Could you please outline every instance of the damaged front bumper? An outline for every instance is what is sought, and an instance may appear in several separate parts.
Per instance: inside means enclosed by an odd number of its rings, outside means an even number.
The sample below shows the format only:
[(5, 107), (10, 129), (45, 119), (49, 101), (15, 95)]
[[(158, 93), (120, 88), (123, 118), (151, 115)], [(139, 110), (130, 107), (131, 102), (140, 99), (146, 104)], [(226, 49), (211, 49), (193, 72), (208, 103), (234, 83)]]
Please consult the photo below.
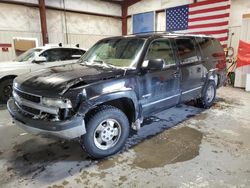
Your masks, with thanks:
[(34, 119), (27, 117), (20, 112), (19, 112), (18, 108), (13, 99), (10, 99), (7, 104), (7, 107), (9, 112), (13, 118), (16, 125), (20, 127), (26, 131), (32, 134), (36, 134), (50, 136), (54, 136), (69, 140), (70, 139), (78, 138), (86, 133), (85, 124), (83, 117), (79, 116), (76, 116), (68, 120), (62, 121), (51, 121), (38, 119)]

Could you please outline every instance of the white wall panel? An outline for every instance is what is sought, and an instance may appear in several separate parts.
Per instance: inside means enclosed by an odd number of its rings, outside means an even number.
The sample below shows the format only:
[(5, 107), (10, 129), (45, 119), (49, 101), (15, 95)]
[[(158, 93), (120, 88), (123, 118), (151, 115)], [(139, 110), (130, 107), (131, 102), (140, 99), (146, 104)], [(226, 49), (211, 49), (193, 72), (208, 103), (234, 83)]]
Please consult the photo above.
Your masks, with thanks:
[[(64, 0), (65, 2), (65, 7), (66, 9), (75, 10), (81, 11), (98, 13), (110, 15), (121, 16), (121, 9), (120, 5), (108, 2), (108, 1), (90, 0)], [(62, 8), (64, 7), (63, 2), (63, 0), (46, 0), (46, 5), (56, 7)]]
[[(66, 12), (67, 23), (68, 43), (75, 44), (79, 43), (81, 47), (87, 48), (91, 47), (94, 43), (102, 38), (117, 35), (121, 35), (121, 20), (109, 17), (96, 16), (78, 13), (72, 13)], [(40, 17), (38, 8), (27, 7), (20, 5), (15, 5), (0, 3), (0, 43), (4, 43), (13, 44), (13, 37), (37, 37), (40, 45), (41, 45), (41, 34)], [(65, 0), (66, 8), (73, 10), (92, 12), (121, 16), (121, 9), (120, 5), (94, 0)], [(66, 34), (65, 15), (63, 11), (57, 11), (48, 9), (46, 10), (47, 22), (47, 26), (50, 43), (66, 43)], [(0, 47), (0, 61), (10, 60), (15, 58), (14, 48), (13, 47), (7, 52), (3, 52)], [(63, 8), (62, 0), (46, 0), (46, 5)], [(37, 0), (31, 0), (21, 1), (18, 2), (37, 3)]]
[(127, 34), (132, 34), (132, 18), (131, 17), (127, 19)]
[(117, 19), (113, 18), (97, 16), (87, 15), (82, 14), (68, 13), (67, 16), (67, 24), (68, 32), (71, 33), (77, 33), (77, 34), (81, 33), (85, 34), (87, 33), (97, 35), (107, 35), (105, 34), (112, 35), (120, 35), (121, 33), (121, 21)]
[[(97, 12), (100, 13), (110, 15), (121, 16), (121, 10), (120, 5), (112, 3), (107, 1), (93, 0), (64, 0), (65, 4), (65, 8), (67, 9), (79, 11), (83, 11), (97, 13)], [(58, 8), (62, 8), (64, 7), (63, 2), (63, 0), (45, 0), (45, 3), (46, 5)], [(28, 3), (37, 4), (38, 4), (38, 0), (11, 0), (11, 1)]]
[(178, 0), (180, 1), (172, 0), (143, 0), (133, 5), (128, 8), (128, 14), (130, 15), (144, 12), (151, 11), (168, 8), (177, 6), (191, 3), (194, 1), (192, 0)]
[(165, 12), (160, 12), (162, 13), (157, 13), (156, 16), (156, 27), (157, 31), (165, 31), (166, 29), (166, 19)]
[(39, 12), (37, 8), (32, 8), (23, 6), (6, 4), (1, 3), (0, 6), (0, 30), (4, 30), (23, 31), (36, 32), (40, 32), (40, 21)]
[(243, 14), (249, 14), (250, 12), (250, 1), (248, 0), (231, 0), (231, 4), (230, 19), (230, 26), (242, 26), (242, 18)]
[(69, 34), (69, 43), (72, 44), (80, 44), (80, 47), (86, 49), (88, 49), (94, 44), (101, 39), (106, 37), (110, 37), (110, 35), (92, 35), (88, 34), (87, 36), (87, 34), (81, 35), (73, 34)]
[(46, 11), (47, 25), (47, 29), (49, 33), (51, 32), (53, 33), (62, 32), (66, 29), (64, 29), (65, 25), (63, 24), (65, 23), (64, 20), (64, 13), (61, 11), (48, 10)]
[(13, 38), (20, 37), (30, 38), (34, 38), (38, 39), (38, 45), (41, 45), (42, 43), (42, 38), (41, 33), (30, 32), (26, 32), (10, 31), (0, 31), (0, 43), (8, 43), (12, 45), (12, 46), (13, 47), (9, 48), (9, 52), (2, 52), (1, 48), (0, 51), (0, 61), (6, 61), (14, 59), (16, 57), (14, 47)]
[[(75, 44), (79, 43), (81, 47), (87, 48), (91, 47), (94, 43), (102, 38), (117, 35), (121, 35), (121, 20), (116, 19), (107, 17), (95, 16), (83, 14), (75, 13), (66, 13), (67, 22), (68, 44)], [(47, 13), (47, 23), (50, 43), (57, 43), (61, 42), (66, 44), (66, 32), (64, 18), (64, 13), (59, 11), (55, 11), (49, 10)]]

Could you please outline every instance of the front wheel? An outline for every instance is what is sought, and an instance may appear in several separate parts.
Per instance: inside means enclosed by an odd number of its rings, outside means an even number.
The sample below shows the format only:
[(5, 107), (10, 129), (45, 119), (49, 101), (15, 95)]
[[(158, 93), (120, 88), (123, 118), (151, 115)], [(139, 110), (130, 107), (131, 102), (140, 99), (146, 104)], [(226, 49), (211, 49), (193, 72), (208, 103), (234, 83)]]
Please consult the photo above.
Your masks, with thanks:
[(83, 137), (83, 143), (84, 147), (88, 154), (94, 158), (98, 159), (99, 158), (103, 158), (114, 154), (121, 150), (124, 145), (125, 145), (127, 138), (129, 134), (129, 122), (127, 116), (120, 110), (114, 107), (110, 106), (102, 106), (93, 114), (91, 116), (88, 121), (86, 125), (86, 133)]
[(4, 81), (0, 82), (0, 101), (4, 103), (7, 103), (8, 99), (12, 96), (12, 89), (13, 83), (13, 79), (5, 79), (7, 80), (2, 80)]
[(204, 88), (202, 92), (201, 98), (199, 99), (198, 100), (198, 104), (203, 108), (210, 108), (213, 104), (215, 100), (216, 96), (216, 87), (215, 82), (211, 80), (207, 84)]

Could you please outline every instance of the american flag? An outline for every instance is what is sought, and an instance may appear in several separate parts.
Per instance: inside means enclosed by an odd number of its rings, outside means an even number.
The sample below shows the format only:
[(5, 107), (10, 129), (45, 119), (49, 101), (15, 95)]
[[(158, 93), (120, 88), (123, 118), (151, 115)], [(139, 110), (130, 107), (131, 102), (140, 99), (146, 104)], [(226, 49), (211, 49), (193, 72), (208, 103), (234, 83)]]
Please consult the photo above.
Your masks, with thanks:
[(196, 34), (204, 34), (211, 35), (219, 40), (224, 47), (226, 47), (228, 38), (229, 18), (230, 4), (230, 0), (207, 0), (187, 5), (170, 8), (166, 10), (166, 31), (174, 31), (178, 32), (180, 31), (186, 33), (186, 32)]

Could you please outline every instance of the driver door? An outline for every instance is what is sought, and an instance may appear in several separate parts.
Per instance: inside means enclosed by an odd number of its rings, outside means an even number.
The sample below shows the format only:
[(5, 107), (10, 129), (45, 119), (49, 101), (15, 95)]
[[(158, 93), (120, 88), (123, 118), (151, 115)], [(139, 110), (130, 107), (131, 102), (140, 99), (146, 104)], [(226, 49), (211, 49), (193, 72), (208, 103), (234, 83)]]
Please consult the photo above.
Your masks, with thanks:
[(145, 58), (144, 64), (151, 59), (163, 59), (165, 64), (163, 70), (148, 70), (145, 67), (146, 71), (140, 76), (140, 102), (142, 107), (143, 115), (147, 116), (154, 112), (176, 105), (179, 101), (180, 95), (180, 74), (178, 66), (175, 59), (170, 39), (159, 39), (152, 42), (149, 47), (147, 54)]

